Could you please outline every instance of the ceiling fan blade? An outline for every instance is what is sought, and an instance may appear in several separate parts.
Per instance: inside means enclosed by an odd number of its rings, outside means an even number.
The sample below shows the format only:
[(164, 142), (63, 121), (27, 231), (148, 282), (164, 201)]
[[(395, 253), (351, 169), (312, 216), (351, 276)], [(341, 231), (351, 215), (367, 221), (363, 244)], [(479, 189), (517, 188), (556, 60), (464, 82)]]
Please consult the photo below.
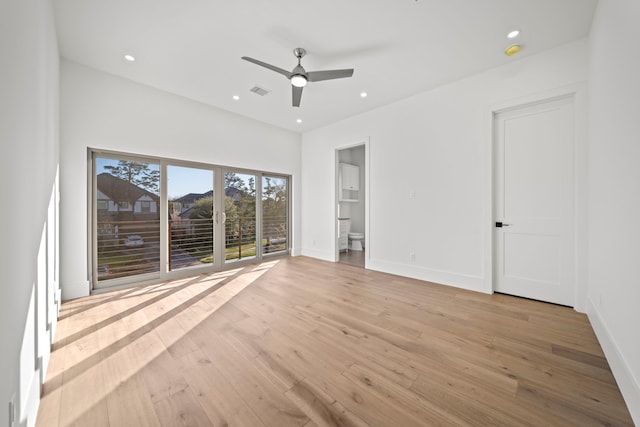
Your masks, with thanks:
[(287, 77), (287, 78), (291, 78), (291, 74), (290, 72), (280, 68), (264, 62), (249, 57), (244, 56), (242, 59), (255, 64), (266, 68), (281, 74)]
[(301, 98), (303, 89), (303, 87), (297, 87), (292, 85), (292, 105), (295, 107), (299, 107), (300, 105)]
[(307, 77), (310, 82), (314, 82), (326, 80), (336, 79), (343, 78), (352, 77), (354, 70), (352, 69), (342, 69), (340, 70), (336, 70), (316, 71), (307, 73)]

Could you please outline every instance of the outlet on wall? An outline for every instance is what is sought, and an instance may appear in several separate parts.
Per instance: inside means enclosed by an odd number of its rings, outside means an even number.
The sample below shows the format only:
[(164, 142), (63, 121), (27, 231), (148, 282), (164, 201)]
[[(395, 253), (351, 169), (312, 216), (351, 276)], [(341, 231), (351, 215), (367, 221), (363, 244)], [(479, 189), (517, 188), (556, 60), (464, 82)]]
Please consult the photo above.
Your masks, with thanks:
[(415, 252), (411, 252), (410, 251), (409, 256), (411, 262), (415, 262), (416, 257)]

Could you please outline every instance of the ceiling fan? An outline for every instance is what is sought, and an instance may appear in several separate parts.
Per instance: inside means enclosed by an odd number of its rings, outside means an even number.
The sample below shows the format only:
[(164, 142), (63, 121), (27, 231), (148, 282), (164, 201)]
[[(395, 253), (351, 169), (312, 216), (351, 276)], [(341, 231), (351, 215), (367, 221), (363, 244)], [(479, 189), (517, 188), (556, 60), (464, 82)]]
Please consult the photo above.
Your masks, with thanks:
[(300, 62), (302, 57), (306, 55), (306, 50), (302, 48), (296, 48), (292, 51), (298, 60), (298, 65), (290, 72), (283, 69), (249, 57), (244, 56), (242, 59), (277, 72), (290, 79), (292, 86), (292, 105), (299, 108), (301, 99), (303, 87), (309, 82), (313, 82), (350, 77), (353, 75), (354, 69), (348, 69), (316, 71), (307, 72), (302, 66)]

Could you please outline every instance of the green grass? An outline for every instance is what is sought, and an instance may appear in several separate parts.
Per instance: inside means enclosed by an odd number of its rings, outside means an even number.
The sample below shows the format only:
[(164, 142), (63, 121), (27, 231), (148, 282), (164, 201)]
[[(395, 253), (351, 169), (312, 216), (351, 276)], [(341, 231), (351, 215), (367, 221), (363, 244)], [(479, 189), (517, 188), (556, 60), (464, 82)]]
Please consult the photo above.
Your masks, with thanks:
[[(250, 244), (242, 244), (242, 258), (250, 257), (254, 257), (256, 254), (256, 247), (254, 242)], [(225, 249), (225, 260), (239, 259), (238, 246), (231, 246), (226, 248)], [(200, 262), (205, 263), (213, 263), (214, 259), (213, 255), (210, 255), (199, 259)]]
[(121, 266), (141, 263), (140, 262), (142, 258), (140, 255), (113, 255), (109, 257), (98, 257), (98, 264), (102, 265), (103, 264), (107, 264), (111, 265), (113, 264)]
[[(243, 244), (241, 250), (242, 258), (253, 257), (256, 255), (256, 247), (255, 243), (251, 243), (247, 244)], [(239, 246), (232, 246), (225, 249), (225, 260), (238, 259), (240, 256), (238, 252), (239, 250)]]

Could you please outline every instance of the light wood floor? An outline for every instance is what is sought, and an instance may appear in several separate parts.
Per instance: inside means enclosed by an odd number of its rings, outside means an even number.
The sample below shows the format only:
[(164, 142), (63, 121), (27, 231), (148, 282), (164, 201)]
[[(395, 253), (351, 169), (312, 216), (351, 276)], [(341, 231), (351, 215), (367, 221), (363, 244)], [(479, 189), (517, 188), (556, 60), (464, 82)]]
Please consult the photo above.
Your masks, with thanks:
[(348, 250), (350, 251), (339, 252), (339, 262), (359, 267), (364, 268), (365, 264), (365, 251), (358, 251)]
[(338, 426), (521, 425), (544, 426), (633, 425), (628, 412), (587, 318), (571, 309), (503, 295), (486, 295), (298, 256), (218, 274), (93, 296), (64, 303), (37, 422), (38, 426), (289, 426)]

